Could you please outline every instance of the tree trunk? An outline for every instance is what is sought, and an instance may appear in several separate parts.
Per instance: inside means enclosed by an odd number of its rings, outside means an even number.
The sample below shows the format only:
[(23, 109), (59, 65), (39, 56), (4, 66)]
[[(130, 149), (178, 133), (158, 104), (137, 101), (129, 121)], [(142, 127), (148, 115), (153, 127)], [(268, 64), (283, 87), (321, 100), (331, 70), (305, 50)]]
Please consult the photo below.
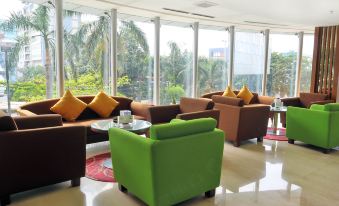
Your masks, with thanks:
[(49, 46), (48, 37), (46, 36), (44, 37), (45, 55), (45, 62), (46, 80), (46, 98), (49, 99), (53, 97), (53, 71), (51, 67), (51, 59), (50, 55)]

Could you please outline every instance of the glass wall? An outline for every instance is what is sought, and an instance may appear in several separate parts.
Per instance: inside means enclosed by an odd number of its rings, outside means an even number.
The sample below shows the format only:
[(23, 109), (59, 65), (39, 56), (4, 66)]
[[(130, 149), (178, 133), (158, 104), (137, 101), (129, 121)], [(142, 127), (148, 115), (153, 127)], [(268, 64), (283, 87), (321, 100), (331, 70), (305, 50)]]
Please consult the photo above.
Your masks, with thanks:
[(206, 93), (217, 91), (224, 91), (228, 83), (229, 63), (229, 33), (223, 28), (210, 29), (199, 29), (198, 56), (199, 54), (198, 63), (198, 76), (199, 80), (198, 89), (198, 97)]
[(303, 53), (302, 60), (301, 72), (300, 83), (300, 92), (310, 92), (311, 79), (312, 71), (313, 50), (314, 42), (314, 35), (306, 34), (305, 33), (303, 40), (303, 48), (302, 55)]
[(265, 49), (264, 36), (261, 32), (236, 31), (235, 36), (235, 44), (234, 65), (233, 88), (235, 90), (239, 90), (244, 86), (242, 85), (247, 85), (249, 89), (253, 92), (262, 93), (262, 81), (264, 69), (264, 53)]
[[(8, 64), (6, 68), (4, 52), (0, 52), (0, 110), (8, 111), (8, 99), (10, 99), (10, 106), (13, 113), (23, 103), (40, 100), (47, 98), (51, 98), (56, 96), (55, 81), (54, 43), (54, 7), (50, 5), (46, 6), (30, 3), (24, 3), (18, 0), (13, 0), (1, 6), (3, 11), (0, 15), (0, 22), (1, 26), (0, 33), (0, 43), (1, 47), (10, 50), (8, 54)], [(9, 71), (9, 92), (6, 88), (6, 69)], [(26, 20), (22, 21), (22, 17)]]
[(161, 104), (178, 103), (178, 102), (182, 96), (192, 96), (192, 61), (193, 39), (193, 29), (188, 25), (169, 25), (174, 22), (162, 22), (160, 33), (160, 102)]
[(153, 103), (153, 72), (154, 46), (154, 24), (148, 19), (141, 21), (124, 20), (120, 19), (118, 25), (119, 25), (118, 30), (118, 71), (118, 95), (130, 97), (132, 99), (146, 103)]
[(69, 89), (75, 95), (94, 95), (101, 90), (108, 92), (110, 88), (109, 61), (109, 40), (110, 36), (109, 21), (109, 17), (105, 16), (99, 16), (88, 13), (83, 13), (72, 11), (64, 12), (64, 51), (65, 85), (65, 89)]
[(299, 42), (297, 35), (291, 34), (270, 34), (269, 56), (270, 63), (270, 67), (268, 71), (267, 80), (267, 95), (272, 96), (279, 97), (283, 97), (294, 96), (296, 71), (297, 54)]

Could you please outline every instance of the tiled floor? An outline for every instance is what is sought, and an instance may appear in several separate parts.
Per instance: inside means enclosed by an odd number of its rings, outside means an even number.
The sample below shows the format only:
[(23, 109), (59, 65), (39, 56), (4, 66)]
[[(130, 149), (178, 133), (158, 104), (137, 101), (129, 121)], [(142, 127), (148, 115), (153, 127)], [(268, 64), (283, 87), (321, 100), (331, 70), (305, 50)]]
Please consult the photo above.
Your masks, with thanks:
[[(239, 148), (235, 148), (230, 143), (225, 143), (221, 184), (217, 189), (215, 198), (205, 199), (202, 195), (191, 200), (185, 202), (179, 205), (261, 205), (308, 205), (320, 206), (329, 205), (339, 205), (339, 151), (334, 150), (329, 154), (324, 154), (318, 149), (304, 145), (298, 142), (294, 145), (290, 145), (286, 142), (280, 142), (264, 140), (264, 143), (256, 143), (254, 140), (246, 142)], [(70, 183), (68, 182), (14, 195), (12, 205), (19, 206), (75, 206), (79, 205), (94, 206), (131, 205), (144, 205), (137, 198), (120, 192), (117, 188), (117, 184), (98, 182), (86, 178), (82, 178), (80, 188), (73, 188), (69, 187)], [(87, 150), (88, 156), (108, 151), (108, 143), (100, 143), (90, 146)]]

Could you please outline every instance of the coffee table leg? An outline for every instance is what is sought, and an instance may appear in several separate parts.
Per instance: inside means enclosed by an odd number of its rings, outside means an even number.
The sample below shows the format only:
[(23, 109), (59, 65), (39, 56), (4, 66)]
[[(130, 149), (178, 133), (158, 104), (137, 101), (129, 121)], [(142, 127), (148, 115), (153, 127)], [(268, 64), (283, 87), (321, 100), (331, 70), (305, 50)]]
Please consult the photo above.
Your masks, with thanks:
[(278, 114), (280, 113), (275, 112), (274, 115), (272, 124), (273, 134), (277, 134), (278, 132)]

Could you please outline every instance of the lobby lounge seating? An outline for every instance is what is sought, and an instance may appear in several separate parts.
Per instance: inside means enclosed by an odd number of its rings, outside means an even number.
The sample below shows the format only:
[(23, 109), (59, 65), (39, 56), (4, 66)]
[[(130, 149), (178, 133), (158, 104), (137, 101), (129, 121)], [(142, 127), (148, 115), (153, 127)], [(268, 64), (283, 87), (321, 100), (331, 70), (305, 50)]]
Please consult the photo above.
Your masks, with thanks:
[(80, 185), (80, 178), (85, 175), (86, 137), (86, 128), (78, 126), (64, 127), (62, 125), (61, 115), (39, 115), (39, 116), (21, 117), (13, 117), (5, 116), (0, 118), (1, 131), (0, 132), (0, 163), (1, 167), (0, 174), (0, 198), (2, 206), (10, 203), (10, 195), (20, 192), (48, 185), (71, 180), (72, 187)]
[[(334, 100), (330, 100), (327, 94), (313, 93), (300, 93), (299, 97), (295, 97), (283, 98), (281, 100), (284, 104), (284, 106), (289, 106), (305, 108), (310, 108), (312, 104), (324, 104), (333, 103), (336, 101)], [(286, 128), (286, 114), (282, 113), (281, 116), (281, 120), (282, 126)]]
[(211, 118), (205, 118), (186, 121), (175, 119), (172, 123), (156, 125), (153, 125), (150, 130), (150, 138), (144, 138), (130, 132), (116, 128), (111, 128), (109, 132), (110, 138), (110, 144), (114, 174), (116, 179), (119, 184), (119, 189), (124, 192), (128, 191), (139, 198), (147, 204), (152, 206), (169, 205), (173, 205), (204, 193), (208, 197), (214, 196), (216, 187), (220, 185), (221, 170), (224, 142), (224, 134), (220, 129), (215, 129), (216, 125), (216, 121)]
[(167, 123), (176, 118), (186, 120), (201, 118), (206, 118), (210, 117), (215, 119), (219, 123), (219, 110), (213, 110), (214, 104), (210, 99), (202, 98), (194, 98), (182, 97), (180, 100), (180, 104), (171, 105), (155, 106), (149, 108), (150, 121), (152, 124)]
[(262, 137), (266, 135), (268, 122), (270, 111), (270, 106), (273, 102), (273, 97), (261, 96), (253, 92), (253, 97), (249, 105), (245, 105), (243, 100), (239, 98), (236, 98), (221, 96), (223, 92), (215, 92), (213, 93), (206, 94), (201, 97), (211, 98), (215, 104), (214, 109), (220, 110), (219, 127), (221, 129), (226, 133), (226, 139), (233, 142), (234, 146), (238, 147), (241, 143), (241, 141), (251, 139), (256, 137), (258, 141), (262, 141)]
[(339, 137), (338, 139), (339, 131), (339, 104), (335, 103), (330, 104), (322, 105), (313, 104), (310, 109), (294, 107), (288, 107), (287, 112), (287, 121), (286, 135), (289, 139), (289, 143), (294, 143), (295, 140), (323, 148), (323, 152), (326, 153), (332, 148), (339, 146)]
[[(149, 105), (136, 102), (131, 99), (123, 97), (111, 97), (120, 103), (113, 111), (109, 118), (103, 118), (89, 108), (86, 108), (77, 119), (75, 122), (71, 122), (63, 121), (63, 126), (83, 126), (87, 128), (87, 144), (105, 141), (109, 140), (108, 139), (108, 134), (100, 133), (95, 132), (91, 130), (90, 125), (94, 122), (98, 120), (106, 119), (110, 119), (114, 116), (118, 116), (121, 110), (131, 110), (133, 115), (138, 119), (144, 119), (144, 120), (149, 118), (148, 111)], [(55, 103), (59, 101), (59, 99), (50, 99), (48, 100), (39, 101), (26, 104), (20, 107), (17, 112), (22, 116), (27, 116), (47, 114), (54, 114), (50, 109)], [(78, 98), (87, 104), (93, 100), (94, 96), (78, 96)]]

